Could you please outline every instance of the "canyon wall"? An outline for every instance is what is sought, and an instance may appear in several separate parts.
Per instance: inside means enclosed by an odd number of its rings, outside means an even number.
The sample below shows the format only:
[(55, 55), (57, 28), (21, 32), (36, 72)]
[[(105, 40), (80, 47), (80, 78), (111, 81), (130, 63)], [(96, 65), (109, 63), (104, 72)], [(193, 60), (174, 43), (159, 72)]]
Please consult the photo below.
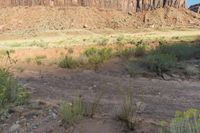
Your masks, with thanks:
[(180, 7), (186, 7), (186, 1), (188, 0), (0, 0), (0, 7), (15, 6), (35, 6), (39, 5), (46, 6), (85, 6), (101, 8), (110, 9), (115, 9), (120, 10), (126, 12), (134, 12), (146, 10), (151, 10), (156, 8), (160, 8), (168, 6), (173, 7), (179, 8)]

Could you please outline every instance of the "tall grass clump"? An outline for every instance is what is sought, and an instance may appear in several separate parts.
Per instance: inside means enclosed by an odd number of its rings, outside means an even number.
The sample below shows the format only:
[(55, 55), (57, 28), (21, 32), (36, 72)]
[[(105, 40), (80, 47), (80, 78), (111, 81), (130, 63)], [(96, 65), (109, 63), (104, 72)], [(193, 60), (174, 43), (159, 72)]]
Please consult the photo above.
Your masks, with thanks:
[[(170, 122), (169, 129), (167, 129), (164, 127), (162, 128), (161, 133), (200, 133), (200, 114), (198, 110), (194, 109), (189, 109), (188, 111), (184, 112), (177, 111), (174, 119)], [(165, 128), (164, 131), (163, 128)]]
[(138, 111), (139, 113), (142, 109), (142, 104), (138, 104), (134, 101), (133, 96), (131, 92), (127, 92), (129, 93), (126, 93), (124, 99), (122, 103), (121, 110), (119, 111), (121, 111), (119, 115), (118, 116), (119, 120), (123, 121), (127, 125), (128, 129), (133, 130), (135, 130), (138, 118)]
[(81, 97), (79, 97), (73, 102), (71, 103), (73, 104), (70, 104), (66, 102), (62, 103), (60, 107), (60, 111), (61, 115), (62, 118), (64, 123), (67, 124), (73, 125), (73, 124), (79, 120), (81, 120), (83, 117), (85, 113), (85, 107), (84, 105)]
[(59, 61), (59, 66), (62, 68), (69, 68), (70, 69), (77, 68), (79, 65), (78, 61), (74, 59), (70, 56), (66, 56)]
[(11, 73), (7, 70), (6, 69), (0, 68), (0, 109), (11, 105), (20, 105), (26, 103), (28, 98), (28, 94), (26, 90), (20, 85), (19, 85), (17, 81)]
[(144, 62), (145, 62), (146, 65), (148, 69), (152, 71), (158, 73), (156, 74), (161, 74), (168, 71), (172, 68), (175, 67), (177, 60), (176, 56), (168, 54), (156, 53), (152, 54), (151, 54), (146, 57)]
[(144, 43), (142, 39), (141, 41), (137, 42), (135, 50), (135, 56), (137, 57), (144, 56), (146, 54), (147, 44), (146, 46), (145, 41)]

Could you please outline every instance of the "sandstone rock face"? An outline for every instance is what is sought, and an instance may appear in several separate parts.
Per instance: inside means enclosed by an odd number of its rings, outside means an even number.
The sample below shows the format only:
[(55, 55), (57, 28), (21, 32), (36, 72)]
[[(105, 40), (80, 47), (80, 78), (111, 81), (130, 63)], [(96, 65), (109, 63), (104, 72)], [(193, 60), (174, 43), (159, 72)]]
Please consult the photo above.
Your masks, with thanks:
[(192, 5), (189, 9), (200, 14), (200, 3), (198, 4)]
[(85, 6), (101, 8), (110, 9), (115, 9), (120, 10), (126, 12), (134, 12), (146, 10), (151, 10), (156, 8), (160, 8), (168, 6), (173, 7), (179, 8), (180, 7), (186, 7), (186, 0), (0, 0), (0, 6), (34, 6), (38, 5), (47, 6)]

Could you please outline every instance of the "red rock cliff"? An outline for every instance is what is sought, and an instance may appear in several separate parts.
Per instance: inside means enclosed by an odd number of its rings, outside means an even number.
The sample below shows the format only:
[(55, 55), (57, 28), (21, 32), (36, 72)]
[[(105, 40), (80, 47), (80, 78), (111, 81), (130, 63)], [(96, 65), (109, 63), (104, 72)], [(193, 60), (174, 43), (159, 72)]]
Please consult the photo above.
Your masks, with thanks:
[(127, 12), (135, 12), (145, 10), (150, 10), (167, 6), (175, 7), (177, 8), (186, 6), (186, 0), (0, 0), (0, 6), (33, 6), (37, 5), (48, 6), (87, 6), (101, 8), (107, 8), (121, 10)]

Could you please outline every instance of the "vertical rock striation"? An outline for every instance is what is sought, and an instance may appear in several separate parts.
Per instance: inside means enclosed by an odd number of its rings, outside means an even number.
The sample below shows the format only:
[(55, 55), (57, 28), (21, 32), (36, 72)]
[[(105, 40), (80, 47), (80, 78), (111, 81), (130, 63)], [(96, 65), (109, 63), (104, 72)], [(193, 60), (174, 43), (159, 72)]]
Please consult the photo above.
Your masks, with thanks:
[(115, 9), (120, 10), (126, 12), (134, 12), (146, 10), (151, 10), (168, 6), (177, 8), (184, 7), (185, 9), (186, 5), (186, 0), (0, 0), (0, 6), (33, 6), (37, 5), (46, 6), (85, 6), (110, 9)]

